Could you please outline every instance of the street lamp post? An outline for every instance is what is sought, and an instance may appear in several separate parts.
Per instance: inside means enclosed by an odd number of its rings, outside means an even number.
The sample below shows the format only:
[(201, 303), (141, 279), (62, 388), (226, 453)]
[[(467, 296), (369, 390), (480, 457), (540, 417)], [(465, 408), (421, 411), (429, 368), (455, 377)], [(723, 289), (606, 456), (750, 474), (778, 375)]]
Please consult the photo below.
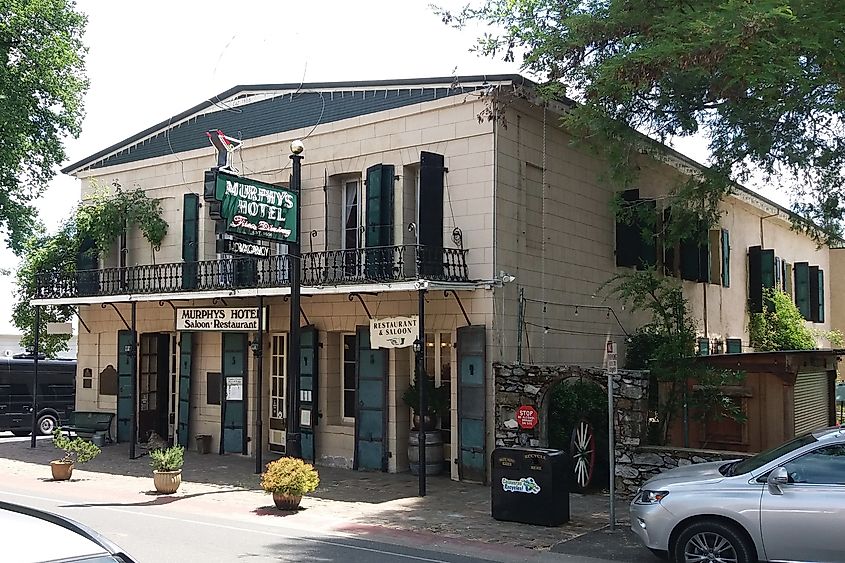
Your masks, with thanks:
[(295, 140), (290, 145), (292, 165), (291, 188), (295, 195), (294, 217), (296, 223), (293, 242), (288, 243), (288, 258), (290, 269), (291, 294), (290, 299), (290, 323), (287, 365), (287, 384), (288, 410), (286, 436), (286, 456), (301, 457), (300, 408), (300, 306), (301, 266), (300, 262), (301, 250), (300, 240), (301, 178), (301, 164), (304, 147), (301, 141)]

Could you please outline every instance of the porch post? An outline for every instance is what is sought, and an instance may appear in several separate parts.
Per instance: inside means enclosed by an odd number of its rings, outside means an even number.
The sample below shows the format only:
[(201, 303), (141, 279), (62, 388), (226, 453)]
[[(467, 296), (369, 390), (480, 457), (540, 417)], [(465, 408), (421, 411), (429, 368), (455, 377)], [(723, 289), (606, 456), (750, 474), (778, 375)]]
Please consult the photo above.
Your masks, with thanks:
[(258, 295), (258, 328), (256, 345), (253, 349), (253, 353), (256, 360), (257, 367), (256, 388), (256, 426), (255, 459), (256, 463), (255, 468), (255, 474), (261, 474), (263, 467), (263, 461), (262, 457), (263, 451), (263, 410), (262, 405), (263, 383), (263, 315), (264, 309), (263, 296)]
[(34, 350), (34, 373), (33, 378), (32, 401), (31, 442), (30, 447), (36, 448), (38, 408), (38, 396), (39, 362), (40, 341), (39, 341), (41, 325), (40, 316), (41, 306), (35, 305)]
[(129, 459), (135, 459), (137, 435), (137, 365), (138, 358), (137, 353), (138, 340), (136, 328), (137, 309), (137, 302), (131, 301), (131, 313), (130, 326), (131, 340), (130, 349), (127, 354), (130, 359), (130, 395), (132, 408), (130, 412), (130, 444)]
[(295, 206), (296, 230), (293, 237), (295, 242), (288, 242), (288, 257), (290, 268), (291, 295), (290, 300), (290, 325), (287, 364), (287, 396), (288, 410), (286, 436), (286, 455), (301, 458), (300, 411), (300, 306), (301, 247), (300, 240), (301, 180), (302, 142), (293, 140), (290, 147), (292, 164), (291, 189), (295, 194)]
[(419, 320), (418, 325), (419, 329), (418, 340), (420, 349), (417, 358), (417, 382), (419, 397), (419, 426), (418, 431), (419, 463), (419, 476), (418, 493), (420, 497), (426, 496), (426, 447), (425, 416), (427, 404), (426, 392), (428, 383), (425, 371), (425, 354), (426, 350), (425, 333), (425, 289), (419, 289), (418, 296)]

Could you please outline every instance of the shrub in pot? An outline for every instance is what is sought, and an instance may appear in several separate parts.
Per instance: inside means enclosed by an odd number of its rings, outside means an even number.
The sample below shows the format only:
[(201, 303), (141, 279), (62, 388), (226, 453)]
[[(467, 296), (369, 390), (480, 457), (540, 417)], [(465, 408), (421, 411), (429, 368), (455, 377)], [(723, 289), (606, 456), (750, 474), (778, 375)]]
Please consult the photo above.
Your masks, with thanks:
[(419, 405), (419, 389), (416, 382), (411, 383), (403, 394), (402, 398), (404, 403), (413, 410), (414, 414), (413, 421), (414, 429), (418, 429), (421, 421), (424, 425), (424, 429), (429, 430), (437, 427), (437, 417), (442, 415), (448, 411), (449, 405), (449, 390), (444, 386), (436, 386), (432, 377), (426, 377), (426, 395), (427, 399), (426, 412), (421, 416)]
[(178, 489), (181, 483), (181, 472), (184, 461), (184, 448), (180, 446), (174, 446), (166, 448), (150, 450), (150, 464), (153, 469), (154, 477), (154, 484), (157, 492), (167, 494), (175, 493)]
[(271, 493), (275, 504), (279, 509), (288, 510), (294, 510), (299, 506), (302, 496), (315, 491), (319, 483), (319, 476), (317, 471), (312, 465), (296, 458), (285, 457), (269, 462), (261, 476), (261, 486), (265, 492)]
[(101, 452), (100, 448), (91, 442), (79, 437), (71, 438), (63, 434), (60, 429), (56, 428), (53, 433), (52, 438), (53, 445), (58, 449), (62, 451), (64, 455), (58, 460), (51, 461), (51, 471), (54, 480), (66, 480), (70, 479), (74, 465), (85, 463), (92, 460)]

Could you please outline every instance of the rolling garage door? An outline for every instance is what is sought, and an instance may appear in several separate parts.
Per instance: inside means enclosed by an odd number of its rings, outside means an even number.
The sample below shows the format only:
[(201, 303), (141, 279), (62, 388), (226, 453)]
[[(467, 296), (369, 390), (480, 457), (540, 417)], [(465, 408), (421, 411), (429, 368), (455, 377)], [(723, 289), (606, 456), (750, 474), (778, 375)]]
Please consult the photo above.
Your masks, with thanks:
[(794, 389), (795, 434), (800, 435), (810, 431), (829, 426), (829, 399), (828, 376), (827, 372), (819, 372), (817, 373), (804, 373), (798, 374)]

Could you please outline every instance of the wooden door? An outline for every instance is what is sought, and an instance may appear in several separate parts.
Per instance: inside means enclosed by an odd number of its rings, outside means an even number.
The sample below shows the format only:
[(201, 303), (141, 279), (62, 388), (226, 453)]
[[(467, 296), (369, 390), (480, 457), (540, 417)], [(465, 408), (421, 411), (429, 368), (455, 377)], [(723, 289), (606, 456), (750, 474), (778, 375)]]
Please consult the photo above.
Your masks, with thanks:
[(355, 424), (355, 454), (354, 469), (387, 471), (386, 431), (386, 419), (387, 415), (386, 402), (388, 366), (386, 349), (370, 349), (369, 327), (357, 327), (357, 379), (356, 396), (357, 404)]

